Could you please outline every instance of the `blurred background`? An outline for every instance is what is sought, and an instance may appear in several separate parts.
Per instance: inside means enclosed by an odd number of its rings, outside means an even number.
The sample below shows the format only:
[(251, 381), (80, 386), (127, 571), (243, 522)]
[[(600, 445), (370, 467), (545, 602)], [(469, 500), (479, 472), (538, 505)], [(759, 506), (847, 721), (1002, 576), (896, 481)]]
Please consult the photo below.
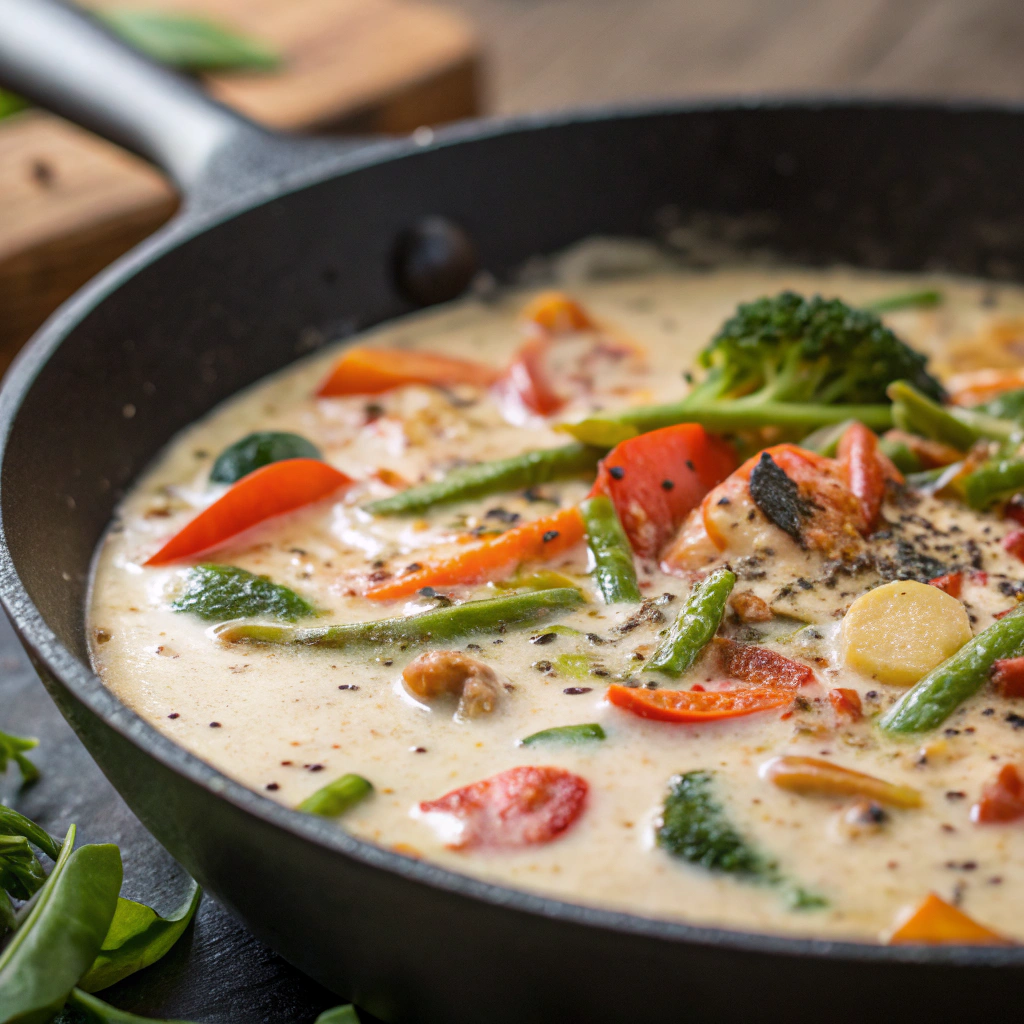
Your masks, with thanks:
[[(404, 132), (481, 113), (510, 114), (607, 103), (744, 94), (833, 92), (1021, 100), (1024, 96), (1024, 4), (1016, 0), (506, 0), (86, 0), (115, 30), (165, 63), (199, 76), (218, 97), (271, 126), (294, 131), (345, 133)], [(170, 216), (178, 201), (165, 182), (140, 162), (43, 113), (23, 109), (16, 97), (0, 97), (0, 370), (59, 302)]]

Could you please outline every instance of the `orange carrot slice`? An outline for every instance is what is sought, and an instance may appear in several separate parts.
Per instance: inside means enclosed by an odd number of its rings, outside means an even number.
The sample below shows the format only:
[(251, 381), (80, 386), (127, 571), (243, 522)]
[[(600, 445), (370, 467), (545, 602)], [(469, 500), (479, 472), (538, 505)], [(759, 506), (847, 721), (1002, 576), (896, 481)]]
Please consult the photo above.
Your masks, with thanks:
[(403, 350), (360, 348), (347, 349), (335, 364), (330, 373), (317, 392), (319, 397), (332, 397), (367, 394), (379, 394), (408, 384), (421, 384), (441, 386), (467, 384), (486, 389), (500, 377), (499, 371), (480, 363), (424, 352)]
[(888, 937), (888, 944), (955, 944), (1014, 945), (1012, 941), (980, 924), (933, 893), (929, 893), (922, 902), (908, 914)]
[(412, 596), (425, 587), (441, 587), (474, 584), (508, 577), (523, 562), (548, 560), (564, 553), (581, 541), (585, 532), (582, 517), (575, 506), (507, 531), (496, 537), (471, 546), (444, 560), (429, 564), (418, 570), (368, 589), (364, 595), (373, 600), (391, 600)]
[(143, 564), (161, 565), (198, 555), (221, 546), (241, 533), (266, 520), (320, 500), (354, 482), (347, 475), (316, 459), (298, 458), (275, 462), (255, 470), (240, 479), (220, 498), (200, 513)]

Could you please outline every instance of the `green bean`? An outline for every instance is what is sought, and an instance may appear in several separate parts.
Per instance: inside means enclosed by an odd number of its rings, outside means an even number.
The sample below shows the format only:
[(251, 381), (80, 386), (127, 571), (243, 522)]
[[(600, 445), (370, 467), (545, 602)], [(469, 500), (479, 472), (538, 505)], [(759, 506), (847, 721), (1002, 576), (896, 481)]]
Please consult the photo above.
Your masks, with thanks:
[(606, 495), (597, 495), (582, 502), (579, 507), (585, 523), (588, 546), (594, 560), (593, 578), (606, 603), (637, 602), (642, 599), (638, 586), (632, 551), (613, 504)]
[(549, 742), (559, 742), (571, 744), (575, 744), (606, 739), (606, 734), (600, 724), (593, 723), (582, 724), (550, 728), (531, 734), (520, 741), (520, 745), (527, 746)]
[(393, 644), (418, 644), (455, 641), (480, 632), (492, 632), (506, 628), (532, 625), (558, 612), (574, 609), (585, 601), (578, 589), (556, 588), (470, 602), (432, 610), (412, 616), (312, 628), (228, 623), (218, 629), (218, 637), (225, 642), (251, 642), (333, 648), (370, 647)]
[(997, 621), (965, 644), (962, 648), (922, 678), (881, 718), (879, 725), (885, 732), (896, 734), (913, 734), (937, 728), (966, 700), (979, 691), (987, 682), (992, 665), (996, 660), (1016, 656), (1024, 645), (1024, 605), (1020, 605), (1004, 618)]
[(919, 458), (904, 442), (883, 436), (878, 441), (879, 450), (888, 457), (901, 473), (906, 474), (920, 472), (923, 467)]
[(372, 783), (357, 774), (346, 774), (322, 787), (300, 803), (297, 809), (304, 812), (330, 818), (337, 817), (369, 795), (373, 790)]
[(1022, 429), (1017, 423), (970, 409), (944, 407), (922, 393), (905, 381), (898, 381), (888, 386), (887, 393), (893, 402), (892, 411), (893, 421), (899, 428), (949, 445), (961, 451), (966, 451), (979, 440), (1011, 441), (1020, 437)]
[(1015, 458), (989, 460), (959, 480), (966, 501), (971, 507), (977, 509), (984, 509), (996, 501), (1008, 498), (1024, 489), (1024, 460)]
[(518, 490), (586, 473), (594, 469), (603, 452), (603, 448), (577, 443), (559, 447), (532, 451), (504, 459), (467, 466), (452, 471), (441, 480), (409, 488), (392, 496), (369, 503), (364, 508), (373, 515), (390, 515), (418, 513), (437, 505), (473, 499), (499, 492)]
[(79, 989), (90, 993), (102, 990), (161, 959), (173, 946), (186, 929), (200, 903), (202, 892), (197, 883), (191, 879), (189, 890), (179, 907), (166, 917), (161, 917), (149, 906), (119, 897), (114, 916), (100, 950), (88, 972), (78, 982)]
[(882, 313), (911, 308), (929, 308), (940, 304), (944, 300), (941, 291), (930, 289), (922, 290), (899, 293), (868, 303), (861, 308), (877, 313)]
[(72, 852), (75, 830), (71, 826), (56, 863), (23, 922), (0, 955), (0, 1021), (22, 1024), (45, 1024), (60, 1010), (73, 987), (90, 967), (100, 949), (114, 915), (122, 877), (121, 859), (116, 845), (88, 845)]
[[(183, 1021), (157, 1020), (146, 1018), (117, 1009), (94, 996), (76, 988), (70, 994), (66, 1004), (75, 1014), (74, 1021), (86, 1024), (191, 1024)], [(63, 1016), (54, 1023), (62, 1024)]]
[(735, 576), (729, 569), (718, 569), (695, 586), (670, 631), (643, 668), (647, 671), (659, 671), (676, 678), (693, 665), (700, 653), (716, 633), (724, 615), (727, 602), (736, 580)]

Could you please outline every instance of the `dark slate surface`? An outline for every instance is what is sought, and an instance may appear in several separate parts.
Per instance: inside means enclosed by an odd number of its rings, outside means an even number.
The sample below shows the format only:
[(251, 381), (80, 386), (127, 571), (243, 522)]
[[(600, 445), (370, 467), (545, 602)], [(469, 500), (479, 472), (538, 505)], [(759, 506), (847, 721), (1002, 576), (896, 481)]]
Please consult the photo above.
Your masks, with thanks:
[[(114, 842), (120, 847), (125, 867), (124, 895), (143, 901), (166, 913), (179, 904), (183, 890), (182, 871), (136, 819), (105, 778), (50, 701), (5, 618), (0, 613), (0, 730), (39, 738), (40, 745), (31, 755), (43, 774), (39, 783), (19, 792), (15, 770), (0, 778), (0, 797), (53, 832), (62, 834), (71, 822), (78, 824), (79, 842)], [(322, 1010), (340, 1001), (257, 941), (209, 896), (204, 896), (194, 922), (165, 959), (99, 994), (114, 1006), (146, 1016), (223, 1024), (310, 1024)]]

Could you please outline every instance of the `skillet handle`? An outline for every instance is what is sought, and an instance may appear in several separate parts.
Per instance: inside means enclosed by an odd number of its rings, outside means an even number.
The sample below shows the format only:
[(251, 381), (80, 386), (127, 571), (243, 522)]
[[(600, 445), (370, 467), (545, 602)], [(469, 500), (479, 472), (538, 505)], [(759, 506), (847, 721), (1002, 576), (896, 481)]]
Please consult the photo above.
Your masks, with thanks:
[(193, 81), (161, 66), (124, 44), (83, 11), (55, 0), (0, 0), (0, 85), (140, 155), (165, 171), (186, 194), (221, 151), (248, 143), (248, 149), (277, 149), (282, 140), (207, 96)]

